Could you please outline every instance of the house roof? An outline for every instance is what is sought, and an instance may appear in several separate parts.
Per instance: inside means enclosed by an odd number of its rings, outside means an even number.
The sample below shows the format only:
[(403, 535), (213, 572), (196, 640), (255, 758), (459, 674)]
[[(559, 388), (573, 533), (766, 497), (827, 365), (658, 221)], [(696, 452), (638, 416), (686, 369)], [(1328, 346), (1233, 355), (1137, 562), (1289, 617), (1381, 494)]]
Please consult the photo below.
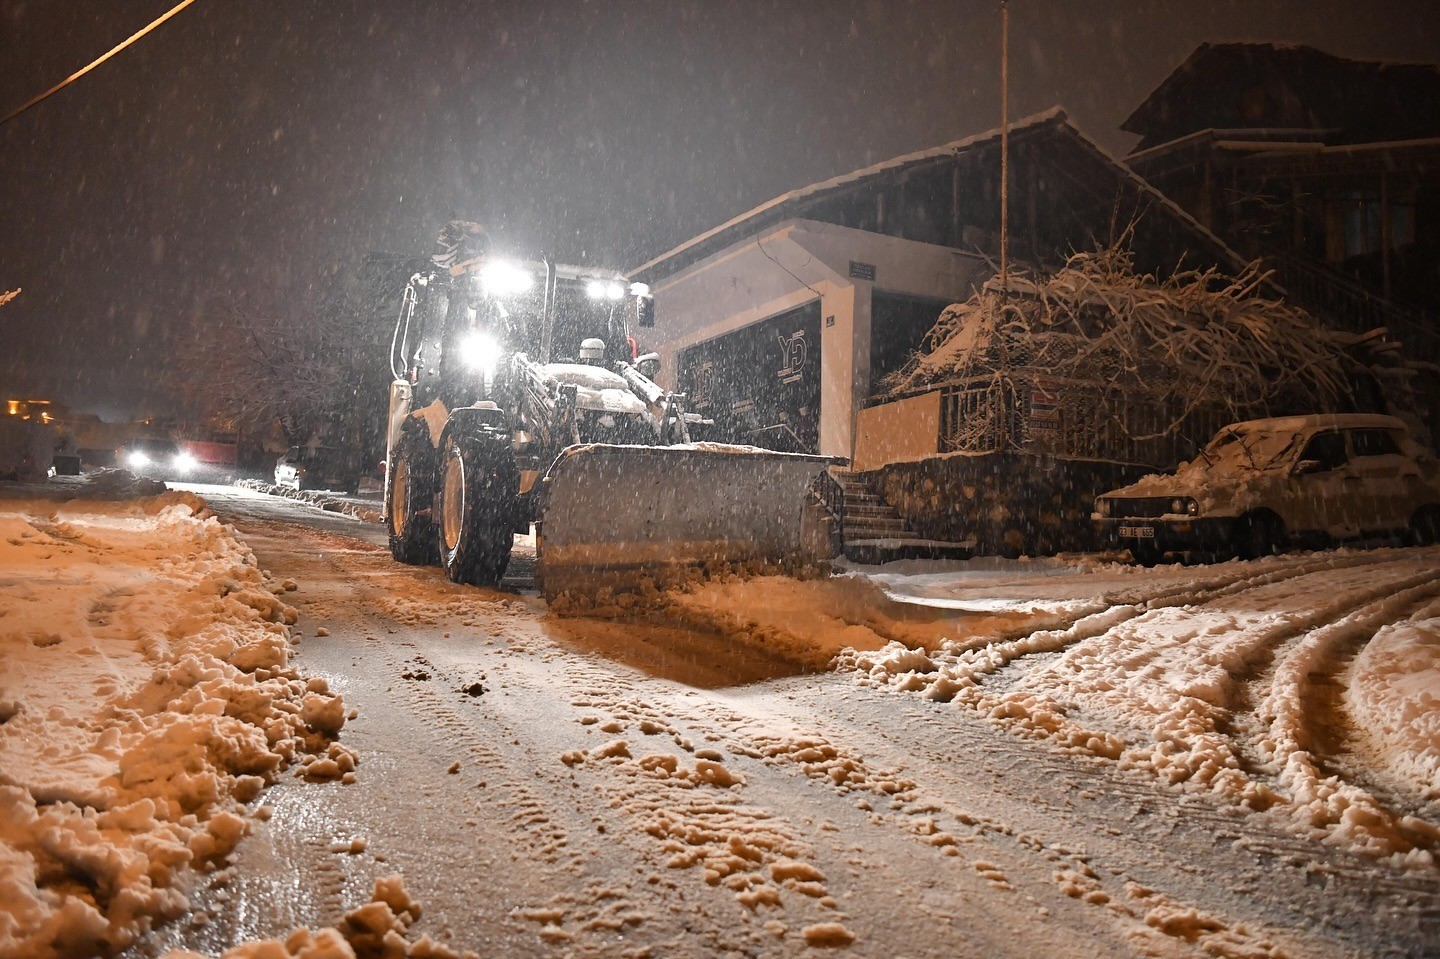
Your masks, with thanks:
[[(998, 139), (1002, 129), (996, 128), (986, 132), (953, 141), (943, 145), (897, 157), (785, 193), (684, 242), (631, 271), (632, 276), (643, 275), (667, 263), (684, 258), (686, 253), (701, 247), (712, 249), (716, 238), (760, 229), (796, 215), (805, 200), (833, 193), (879, 176), (906, 170), (938, 158), (954, 156), (977, 145)], [(1064, 110), (1058, 107), (1026, 117), (1010, 125), (1012, 135), (1022, 130), (1067, 121)], [(707, 253), (688, 261), (693, 262)]]
[[(1440, 135), (1440, 64), (1342, 58), (1308, 46), (1249, 42), (1202, 43), (1162, 81), (1121, 124), (1121, 129), (1143, 136), (1140, 151), (1209, 127), (1264, 127), (1304, 125), (1338, 131), (1344, 141), (1393, 140)], [(1256, 105), (1264, 115), (1258, 118), (1241, 116), (1241, 98), (1268, 79), (1279, 80), (1290, 99), (1282, 103), (1270, 98)]]
[[(671, 275), (740, 240), (792, 218), (802, 218), (807, 211), (822, 201), (852, 191), (866, 189), (924, 167), (941, 164), (997, 143), (1002, 135), (1000, 127), (938, 146), (890, 159), (857, 170), (787, 192), (686, 241), (630, 271), (630, 276), (651, 282)], [(1066, 111), (1057, 106), (1009, 124), (1010, 138), (1052, 135), (1065, 138), (1113, 169), (1117, 177), (1142, 194), (1152, 204), (1193, 232), (1200, 244), (1211, 244), (1217, 261), (1239, 266), (1241, 259), (1186, 212), (1115, 159), (1068, 122)]]

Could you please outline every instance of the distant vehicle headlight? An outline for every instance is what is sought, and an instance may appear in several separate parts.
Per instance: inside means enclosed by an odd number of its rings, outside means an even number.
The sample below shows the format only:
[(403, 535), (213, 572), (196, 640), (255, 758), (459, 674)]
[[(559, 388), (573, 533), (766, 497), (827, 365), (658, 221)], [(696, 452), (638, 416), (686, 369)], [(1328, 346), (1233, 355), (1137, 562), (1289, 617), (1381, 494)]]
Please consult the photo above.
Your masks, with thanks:
[(181, 452), (174, 457), (173, 465), (178, 472), (187, 473), (195, 469), (199, 464), (197, 459), (191, 454), (185, 452)]
[(127, 465), (137, 468), (143, 468), (151, 464), (151, 459), (147, 454), (140, 450), (130, 451), (126, 458)]
[(488, 376), (492, 374), (503, 353), (501, 346), (493, 337), (483, 333), (476, 332), (468, 335), (460, 342), (460, 351), (463, 362), (472, 369), (482, 371)]

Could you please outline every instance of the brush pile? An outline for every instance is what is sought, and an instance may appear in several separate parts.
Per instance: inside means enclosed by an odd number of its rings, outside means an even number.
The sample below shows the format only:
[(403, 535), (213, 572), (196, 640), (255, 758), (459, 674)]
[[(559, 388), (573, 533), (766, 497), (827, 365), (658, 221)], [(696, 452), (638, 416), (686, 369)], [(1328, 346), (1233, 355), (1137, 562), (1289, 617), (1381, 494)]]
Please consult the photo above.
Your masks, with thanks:
[(940, 386), (975, 387), (983, 383), (1038, 376), (1099, 390), (1100, 409), (1119, 411), (1138, 402), (1167, 412), (1161, 421), (1149, 420), (1148, 435), (1129, 435), (1132, 440), (1152, 439), (1174, 429), (1202, 408), (1231, 421), (1298, 409), (1309, 411), (1337, 409), (1351, 393), (1346, 357), (1339, 343), (1302, 310), (1263, 294), (1268, 273), (1256, 262), (1231, 278), (1214, 269), (1181, 271), (1164, 278), (1136, 272), (1131, 252), (1123, 243), (1099, 251), (1074, 253), (1056, 273), (1012, 273), (1006, 291), (994, 279), (967, 301), (946, 308), (919, 351), (883, 384), (888, 396), (897, 397)]

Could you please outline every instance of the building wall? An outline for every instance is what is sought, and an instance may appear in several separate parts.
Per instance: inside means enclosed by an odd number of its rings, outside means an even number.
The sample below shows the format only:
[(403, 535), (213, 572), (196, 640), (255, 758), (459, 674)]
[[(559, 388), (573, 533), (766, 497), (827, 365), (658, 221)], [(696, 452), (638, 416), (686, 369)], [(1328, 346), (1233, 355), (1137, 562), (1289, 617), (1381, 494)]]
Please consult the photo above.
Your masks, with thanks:
[(750, 236), (673, 276), (654, 283), (656, 327), (648, 332), (644, 348), (657, 350), (662, 356), (661, 384), (674, 389), (680, 350), (750, 325), (818, 298), (820, 302), (822, 379), (819, 452), (849, 457), (853, 455), (855, 416), (870, 394), (871, 292), (876, 289), (955, 302), (968, 296), (974, 281), (989, 270), (983, 258), (957, 250), (814, 221), (792, 219), (756, 236)]

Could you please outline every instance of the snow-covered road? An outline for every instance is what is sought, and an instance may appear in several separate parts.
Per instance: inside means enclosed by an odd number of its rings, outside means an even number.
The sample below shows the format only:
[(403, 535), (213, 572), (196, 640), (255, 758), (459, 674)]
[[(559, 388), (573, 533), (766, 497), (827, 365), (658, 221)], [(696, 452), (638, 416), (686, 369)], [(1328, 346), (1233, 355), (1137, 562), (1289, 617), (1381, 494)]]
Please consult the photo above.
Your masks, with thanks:
[[(526, 588), (524, 561), (516, 563), (512, 593), (453, 587), (435, 570), (394, 565), (373, 526), (253, 493), (204, 491), (275, 576), (295, 579), (301, 665), (360, 711), (343, 738), (362, 758), (356, 785), (280, 783), (265, 794), (274, 815), (240, 845), (235, 866), (207, 880), (191, 920), (158, 931), (134, 955), (181, 946), (214, 953), (237, 941), (331, 922), (366, 897), (375, 877), (398, 871), (426, 911), (417, 929), (482, 955), (794, 956), (828, 948), (869, 956), (1211, 955), (1416, 956), (1440, 953), (1440, 873), (1423, 861), (1440, 818), (1417, 784), (1426, 760), (1401, 769), (1387, 758), (1407, 736), (1357, 728), (1365, 703), (1346, 705), (1351, 677), (1367, 668), (1364, 638), (1395, 633), (1386, 656), (1421, 655), (1404, 642), (1434, 599), (1435, 552), (1378, 550), (1149, 573), (1091, 562), (885, 576), (879, 613), (859, 615), (829, 592), (836, 583), (716, 583), (640, 622), (552, 616)], [(838, 626), (859, 650), (824, 670), (804, 648)], [(1296, 811), (1338, 773), (1317, 821), (1297, 824)], [(1337, 790), (1365, 815), (1326, 820)], [(1409, 864), (1376, 856), (1411, 849)], [(1319, 708), (1296, 709), (1297, 689)]]

